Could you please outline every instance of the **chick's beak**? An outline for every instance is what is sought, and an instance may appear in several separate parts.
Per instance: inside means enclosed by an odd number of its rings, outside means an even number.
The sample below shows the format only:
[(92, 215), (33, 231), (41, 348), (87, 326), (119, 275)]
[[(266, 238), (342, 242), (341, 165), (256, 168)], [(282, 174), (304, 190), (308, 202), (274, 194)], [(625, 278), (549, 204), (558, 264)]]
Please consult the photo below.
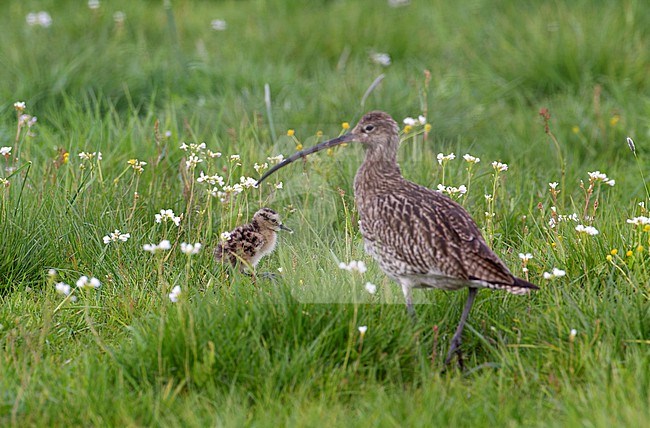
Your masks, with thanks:
[(292, 234), (293, 232), (294, 231), (283, 224), (279, 224), (279, 229), (282, 230), (287, 231), (287, 232)]

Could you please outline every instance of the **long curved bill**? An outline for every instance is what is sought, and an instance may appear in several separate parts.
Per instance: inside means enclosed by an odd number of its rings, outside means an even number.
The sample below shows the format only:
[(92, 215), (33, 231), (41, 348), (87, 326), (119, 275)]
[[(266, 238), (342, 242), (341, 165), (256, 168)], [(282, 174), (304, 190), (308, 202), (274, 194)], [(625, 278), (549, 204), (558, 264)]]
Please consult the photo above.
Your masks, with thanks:
[(269, 170), (257, 181), (256, 185), (258, 185), (274, 172), (291, 163), (310, 154), (354, 140), (354, 134), (348, 133), (334, 139), (332, 139), (311, 147), (297, 152), (276, 165)]

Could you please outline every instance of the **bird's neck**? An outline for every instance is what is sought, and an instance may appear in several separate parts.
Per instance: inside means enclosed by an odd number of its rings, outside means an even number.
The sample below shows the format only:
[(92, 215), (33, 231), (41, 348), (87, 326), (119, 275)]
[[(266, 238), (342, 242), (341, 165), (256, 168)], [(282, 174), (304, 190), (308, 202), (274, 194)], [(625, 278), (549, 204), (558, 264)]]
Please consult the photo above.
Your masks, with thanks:
[(366, 150), (365, 158), (357, 172), (354, 183), (355, 198), (358, 204), (362, 204), (364, 199), (374, 194), (386, 192), (390, 192), (394, 187), (397, 182), (403, 179), (397, 160), (397, 148), (390, 146), (384, 146), (377, 148), (371, 147)]

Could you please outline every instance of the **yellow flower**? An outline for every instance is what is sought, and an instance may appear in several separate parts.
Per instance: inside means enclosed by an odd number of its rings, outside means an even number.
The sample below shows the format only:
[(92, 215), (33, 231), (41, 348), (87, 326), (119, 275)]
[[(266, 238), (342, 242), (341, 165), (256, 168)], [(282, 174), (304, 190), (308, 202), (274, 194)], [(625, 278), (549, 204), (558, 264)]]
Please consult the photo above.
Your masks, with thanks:
[(612, 255), (607, 255), (606, 258), (607, 261), (610, 262), (612, 261)]
[(576, 125), (575, 124), (572, 128), (572, 131), (574, 134), (578, 134), (580, 131), (580, 127)]
[(610, 127), (611, 125), (613, 127), (617, 125), (620, 119), (620, 116), (616, 114), (617, 115), (613, 115), (610, 120)]
[(328, 156), (332, 156), (334, 152), (335, 151), (331, 148), (328, 148), (326, 152)]
[(342, 128), (346, 130), (350, 128), (350, 124), (347, 122), (343, 122), (341, 126), (342, 126)]
[[(68, 163), (69, 159), (69, 154), (70, 156), (69, 152), (67, 152), (63, 154), (63, 163), (66, 164)], [(650, 226), (649, 224), (648, 226)]]
[(320, 138), (321, 137), (323, 136), (323, 132), (319, 130), (318, 132), (317, 130), (316, 136)]
[(429, 133), (430, 132), (432, 128), (431, 124), (427, 124), (429, 123), (425, 124), (424, 129), (426, 133)]
[(410, 125), (406, 125), (404, 128), (404, 133), (408, 133), (411, 132), (412, 128), (412, 126)]
[(642, 252), (644, 251), (644, 247), (643, 245), (639, 245), (636, 247), (636, 251), (638, 252)]
[(627, 258), (628, 257), (631, 257), (633, 254), (634, 253), (630, 250), (629, 249), (626, 253)]
[(614, 256), (618, 253), (618, 250), (616, 249), (612, 249), (610, 252), (611, 255)]
[(303, 145), (300, 143), (299, 142), (296, 146), (296, 150), (299, 151), (303, 149)]
[(643, 229), (644, 232), (650, 232), (650, 224), (646, 224)]
[(295, 130), (293, 129), (289, 129), (287, 132), (287, 136), (292, 137), (295, 135)]

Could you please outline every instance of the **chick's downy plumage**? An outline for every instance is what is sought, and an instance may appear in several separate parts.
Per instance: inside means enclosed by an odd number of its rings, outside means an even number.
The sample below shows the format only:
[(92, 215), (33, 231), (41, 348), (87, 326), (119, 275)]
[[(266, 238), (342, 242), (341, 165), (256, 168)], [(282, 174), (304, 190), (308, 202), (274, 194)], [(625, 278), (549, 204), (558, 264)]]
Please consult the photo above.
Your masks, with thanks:
[(214, 254), (217, 261), (224, 263), (228, 263), (234, 267), (239, 267), (242, 271), (247, 267), (254, 268), (263, 257), (273, 252), (277, 243), (277, 231), (284, 230), (290, 231), (290, 229), (283, 225), (277, 212), (268, 208), (262, 208), (254, 214), (252, 221), (250, 223), (239, 226), (230, 232), (228, 239), (220, 243), (215, 250)]

